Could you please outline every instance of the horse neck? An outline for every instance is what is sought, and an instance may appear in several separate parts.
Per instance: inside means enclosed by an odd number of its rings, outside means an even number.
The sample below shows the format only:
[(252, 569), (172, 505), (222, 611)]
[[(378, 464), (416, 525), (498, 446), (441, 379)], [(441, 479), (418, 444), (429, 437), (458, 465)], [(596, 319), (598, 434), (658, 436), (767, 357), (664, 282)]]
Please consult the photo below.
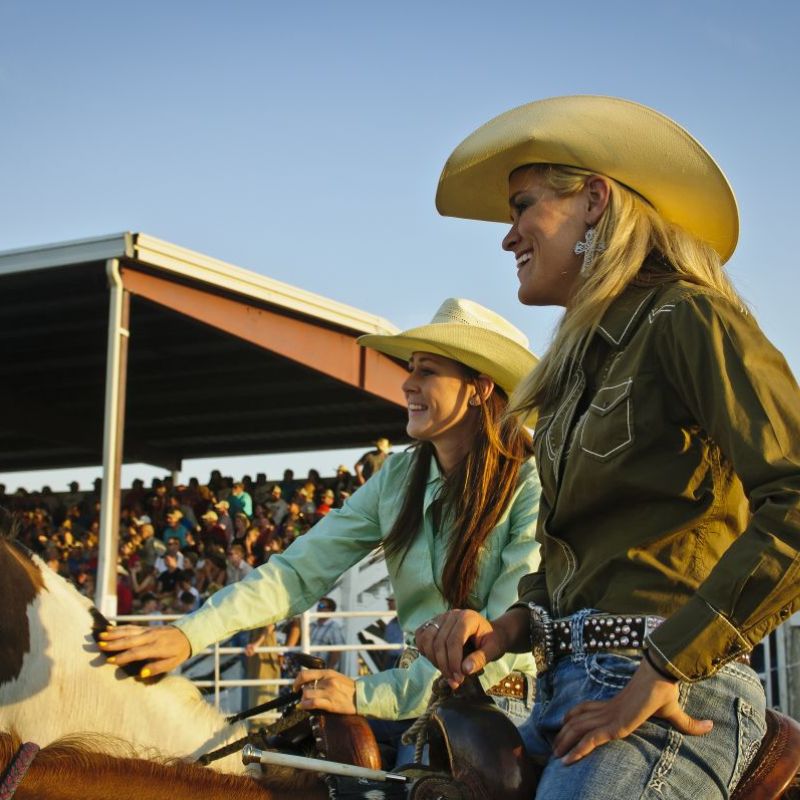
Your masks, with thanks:
[(15, 800), (140, 800), (198, 800), (287, 800), (301, 796), (313, 800), (325, 800), (328, 796), (327, 791), (319, 784), (305, 788), (296, 787), (270, 788), (250, 778), (219, 774), (205, 768), (182, 764), (164, 765), (139, 759), (121, 758), (56, 746), (41, 751), (20, 784), (15, 795)]
[[(97, 733), (110, 737), (107, 752), (115, 752), (114, 738), (120, 737), (130, 740), (138, 747), (168, 756), (197, 757), (244, 735), (245, 725), (228, 726), (223, 716), (204, 701), (188, 681), (173, 677), (147, 687), (132, 678), (122, 678), (119, 670), (103, 662), (90, 634), (92, 626), (91, 603), (40, 561), (22, 557), (3, 542), (0, 546), (0, 555), (5, 554), (8, 567), (14, 570), (16, 583), (29, 585), (39, 580), (28, 606), (18, 609), (19, 624), (30, 621), (30, 642), (24, 668), (18, 679), (0, 686), (0, 728), (15, 728), (24, 737), (44, 745), (71, 733)], [(240, 760), (232, 755), (214, 766), (220, 770), (244, 773)], [(52, 713), (63, 706), (65, 696), (70, 700), (69, 714)]]

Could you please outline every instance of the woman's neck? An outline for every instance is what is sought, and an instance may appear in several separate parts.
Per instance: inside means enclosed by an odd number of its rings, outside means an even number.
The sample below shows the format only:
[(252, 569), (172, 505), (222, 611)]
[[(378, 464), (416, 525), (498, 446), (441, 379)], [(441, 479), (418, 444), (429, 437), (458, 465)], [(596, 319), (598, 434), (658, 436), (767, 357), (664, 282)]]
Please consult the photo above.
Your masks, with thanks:
[(450, 435), (441, 437), (432, 443), (436, 460), (443, 475), (447, 476), (469, 453), (476, 431), (464, 429), (467, 426), (459, 426), (458, 430), (451, 431)]

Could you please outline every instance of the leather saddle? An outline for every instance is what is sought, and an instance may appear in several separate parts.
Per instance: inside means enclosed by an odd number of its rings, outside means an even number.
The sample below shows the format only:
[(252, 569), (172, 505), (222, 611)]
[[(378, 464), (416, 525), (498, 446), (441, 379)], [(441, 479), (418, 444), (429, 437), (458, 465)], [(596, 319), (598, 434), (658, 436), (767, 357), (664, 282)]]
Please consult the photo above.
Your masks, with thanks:
[(767, 730), (758, 750), (751, 763), (741, 778), (731, 800), (800, 800), (800, 724), (788, 717), (771, 710), (766, 711)]
[[(435, 773), (428, 778), (421, 776), (410, 793), (411, 800), (432, 800), (437, 797), (459, 800), (532, 800), (542, 769), (527, 758), (518, 730), (483, 692), (478, 682), (468, 680), (453, 696), (442, 702), (432, 715), (429, 725), (430, 769)], [(754, 758), (737, 785), (731, 800), (800, 800), (800, 723), (769, 709), (766, 715), (767, 731)], [(449, 781), (441, 780), (444, 774), (451, 776)]]

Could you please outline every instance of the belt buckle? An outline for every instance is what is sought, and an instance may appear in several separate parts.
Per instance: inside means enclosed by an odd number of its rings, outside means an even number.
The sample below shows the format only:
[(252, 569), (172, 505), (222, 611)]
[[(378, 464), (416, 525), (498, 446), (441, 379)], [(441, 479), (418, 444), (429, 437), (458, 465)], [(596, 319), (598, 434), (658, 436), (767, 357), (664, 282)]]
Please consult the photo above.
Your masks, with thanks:
[(551, 668), (554, 662), (553, 635), (552, 621), (549, 612), (540, 605), (529, 602), (531, 649), (538, 675)]

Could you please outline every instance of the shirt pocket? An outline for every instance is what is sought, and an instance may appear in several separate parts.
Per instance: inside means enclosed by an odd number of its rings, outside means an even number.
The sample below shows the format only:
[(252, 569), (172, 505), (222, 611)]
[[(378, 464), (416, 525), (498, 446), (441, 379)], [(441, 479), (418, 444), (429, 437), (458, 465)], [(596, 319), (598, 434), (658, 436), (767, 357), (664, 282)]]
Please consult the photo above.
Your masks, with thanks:
[(632, 377), (621, 382), (600, 388), (593, 399), (584, 417), (580, 432), (580, 447), (583, 452), (600, 461), (609, 460), (625, 450), (633, 443), (634, 435), (633, 404), (631, 394), (633, 382)]

